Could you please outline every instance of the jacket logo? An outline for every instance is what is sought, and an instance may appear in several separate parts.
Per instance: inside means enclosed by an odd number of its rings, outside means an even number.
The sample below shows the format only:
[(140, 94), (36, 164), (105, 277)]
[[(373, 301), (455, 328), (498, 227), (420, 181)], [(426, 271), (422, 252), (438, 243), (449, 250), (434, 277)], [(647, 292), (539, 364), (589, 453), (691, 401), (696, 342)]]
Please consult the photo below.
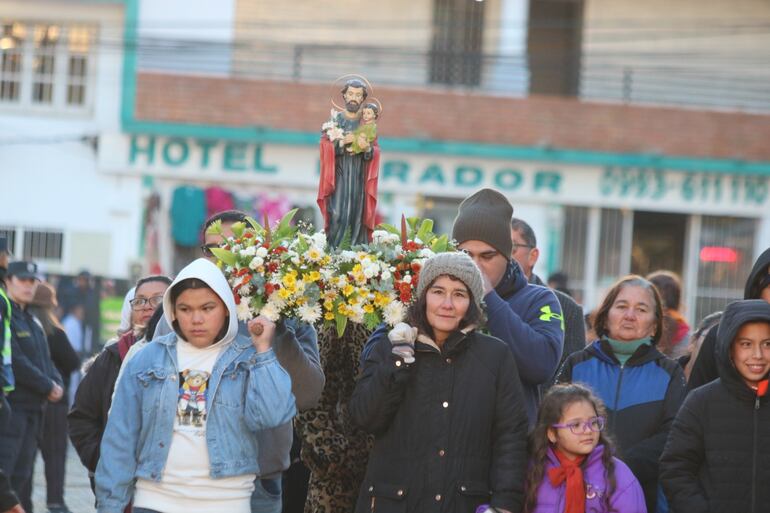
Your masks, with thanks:
[(24, 337), (31, 337), (31, 333), (28, 331), (17, 331), (16, 333), (17, 337), (21, 338)]
[(559, 319), (562, 331), (564, 331), (565, 327), (564, 319), (562, 314), (552, 312), (550, 305), (546, 305), (541, 307), (540, 311), (543, 314), (538, 318), (543, 321), (549, 322), (553, 319)]

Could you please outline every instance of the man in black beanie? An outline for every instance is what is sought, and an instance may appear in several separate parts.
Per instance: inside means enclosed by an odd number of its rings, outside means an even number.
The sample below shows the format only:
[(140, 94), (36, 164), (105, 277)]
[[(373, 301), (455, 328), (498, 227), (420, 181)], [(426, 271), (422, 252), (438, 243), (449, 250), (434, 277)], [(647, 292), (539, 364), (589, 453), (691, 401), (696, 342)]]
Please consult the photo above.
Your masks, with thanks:
[(490, 189), (483, 189), (462, 201), (453, 227), (452, 236), (459, 245), (459, 249), (470, 255), (481, 270), (484, 277), (484, 300), (488, 322), (487, 327), (490, 333), (507, 344), (514, 356), (525, 395), (530, 427), (535, 422), (539, 400), (539, 385), (546, 383), (554, 374), (557, 369), (563, 349), (564, 323), (560, 305), (554, 293), (545, 287), (530, 284), (516, 261), (511, 259), (512, 245), (510, 224), (514, 209), (502, 193)]

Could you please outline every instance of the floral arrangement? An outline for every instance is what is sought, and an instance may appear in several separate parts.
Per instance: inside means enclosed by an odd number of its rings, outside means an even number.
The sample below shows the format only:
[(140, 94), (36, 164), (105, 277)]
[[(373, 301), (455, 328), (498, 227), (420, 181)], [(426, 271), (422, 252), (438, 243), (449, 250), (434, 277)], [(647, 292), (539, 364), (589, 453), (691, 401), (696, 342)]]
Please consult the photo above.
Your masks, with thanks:
[(334, 143), (344, 138), (344, 131), (338, 124), (337, 120), (339, 112), (334, 109), (331, 109), (330, 114), (330, 119), (322, 125), (321, 130), (326, 135), (330, 142)]
[[(261, 314), (274, 321), (281, 317), (292, 317), (311, 324), (321, 323), (326, 327), (334, 326), (339, 336), (343, 335), (348, 322), (364, 324), (369, 330), (384, 322), (392, 326), (403, 320), (408, 306), (413, 299), (423, 261), (438, 252), (454, 250), (446, 235), (438, 236), (432, 233), (433, 221), (402, 218), (401, 230), (389, 225), (382, 225), (373, 234), (372, 243), (365, 245), (328, 251), (324, 232), (308, 233), (290, 223), (297, 210), (293, 210), (283, 217), (272, 232), (266, 221), (263, 227), (249, 217), (247, 223), (236, 223), (232, 226), (233, 236), (225, 239), (221, 248), (211, 250), (218, 259), (234, 294), (239, 319), (247, 320)], [(222, 234), (221, 225), (214, 223), (208, 233)]]
[[(234, 223), (231, 228), (234, 236), (225, 239), (222, 247), (210, 250), (218, 259), (234, 295), (238, 318), (242, 320), (249, 320), (261, 314), (274, 321), (281, 317), (295, 317), (312, 324), (321, 318), (320, 300), (322, 291), (322, 270), (329, 265), (331, 258), (325, 253), (326, 240), (324, 232), (305, 234), (290, 222), (298, 210), (294, 209), (284, 216), (272, 232), (267, 221), (264, 227), (251, 218), (247, 218), (248, 223)], [(214, 223), (206, 232), (222, 235), (221, 223)]]

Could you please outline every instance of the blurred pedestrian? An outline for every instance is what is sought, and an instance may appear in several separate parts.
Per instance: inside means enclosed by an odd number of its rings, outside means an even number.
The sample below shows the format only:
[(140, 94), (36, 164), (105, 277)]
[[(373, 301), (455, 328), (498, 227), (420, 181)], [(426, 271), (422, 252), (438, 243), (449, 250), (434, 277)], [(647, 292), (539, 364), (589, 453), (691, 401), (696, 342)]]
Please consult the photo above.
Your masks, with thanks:
[(594, 327), (599, 339), (585, 349), (568, 357), (557, 378), (558, 383), (583, 383), (592, 388), (609, 409), (608, 431), (617, 442), (619, 456), (631, 469), (643, 488), (648, 511), (655, 512), (658, 502), (658, 464), (671, 424), (685, 396), (685, 383), (683, 371), (677, 362), (664, 356), (656, 347), (663, 331), (663, 311), (662, 302), (655, 286), (641, 276), (631, 275), (621, 279), (610, 289), (596, 313)]
[(725, 310), (717, 332), (717, 361), (719, 378), (692, 391), (687, 397), (673, 424), (660, 464), (661, 481), (674, 510), (691, 512), (752, 513), (767, 512), (770, 505), (770, 467), (770, 444), (767, 437), (770, 432), (770, 396), (767, 392), (770, 369), (770, 304), (761, 300), (746, 300), (730, 303)]
[(43, 408), (47, 401), (54, 402), (60, 401), (63, 397), (62, 378), (52, 362), (45, 333), (29, 310), (38, 281), (36, 263), (25, 261), (9, 263), (7, 286), (12, 306), (11, 335), (13, 357), (12, 368), (15, 380), (15, 388), (7, 397), (11, 411), (10, 421), (0, 431), (0, 468), (10, 477), (12, 486), (26, 511), (32, 513), (32, 475), (42, 427)]
[[(537, 262), (540, 254), (537, 244), (536, 236), (530, 225), (520, 218), (512, 218), (511, 223), (512, 252), (511, 256), (519, 265), (530, 283), (541, 286), (546, 286), (539, 276), (532, 271)], [(564, 341), (562, 355), (558, 366), (572, 353), (584, 349), (586, 344), (584, 323), (582, 307), (575, 302), (569, 295), (554, 289), (555, 294), (561, 307), (564, 321)]]
[(174, 334), (156, 339), (129, 361), (116, 389), (113, 405), (103, 437), (96, 475), (97, 512), (121, 512), (133, 497), (134, 513), (208, 513), (212, 511), (247, 513), (251, 511), (250, 501), (258, 468), (257, 454), (260, 449), (255, 435), (258, 431), (289, 422), (296, 412), (289, 376), (278, 363), (272, 347), (277, 325), (261, 316), (249, 322), (251, 338), (239, 335), (234, 299), (225, 277), (215, 265), (202, 258), (184, 268), (164, 294), (163, 301), (166, 321), (174, 327)]
[(607, 411), (602, 401), (586, 387), (578, 384), (555, 385), (544, 397), (539, 412), (538, 421), (529, 438), (530, 460), (525, 487), (526, 498), (524, 511), (528, 513), (575, 512), (608, 513), (612, 512), (633, 513), (647, 513), (641, 486), (631, 471), (622, 461), (614, 457), (614, 445), (606, 432)]
[(416, 301), (409, 309), (407, 323), (401, 323), (375, 341), (367, 356), (349, 406), (352, 420), (376, 437), (355, 509), (356, 513), (379, 511), (465, 513), (473, 511), (482, 503), (489, 503), (498, 512), (520, 512), (526, 461), (526, 406), (514, 358), (504, 343), (477, 330), (483, 318), (481, 302), (484, 292), (482, 273), (466, 254), (454, 252), (436, 255), (424, 262), (416, 292)]
[(9, 256), (6, 237), (0, 237), (0, 432), (10, 417), (10, 407), (5, 397), (9, 393), (14, 390), (14, 382), (12, 364), (11, 327), (12, 312), (11, 301), (7, 294), (5, 282), (6, 278)]
[(10, 483), (7, 477), (0, 468), (0, 513), (25, 513), (11, 487)]
[(101, 353), (95, 357), (88, 367), (75, 395), (75, 400), (68, 417), (69, 423), (69, 435), (83, 465), (88, 469), (92, 487), (94, 486), (93, 478), (99, 459), (99, 448), (107, 422), (115, 386), (124, 359), (133, 345), (144, 338), (146, 326), (156, 310), (161, 304), (164, 293), (172, 281), (167, 276), (147, 276), (138, 280), (134, 289), (133, 297), (130, 301), (131, 311), (130, 328), (122, 334), (118, 340), (105, 346)]
[(701, 320), (696, 327), (689, 341), (686, 354), (679, 359), (680, 364), (684, 369), (686, 379), (689, 380), (693, 365), (697, 358), (702, 346), (703, 342), (711, 330), (717, 326), (723, 313), (722, 310), (708, 315)]
[[(697, 357), (693, 364), (688, 383), (688, 391), (710, 382), (719, 377), (717, 363), (717, 329), (711, 329), (704, 339)], [(762, 299), (770, 304), (770, 248), (766, 248), (756, 260), (746, 281), (743, 299)]]
[(681, 280), (677, 274), (666, 270), (660, 270), (649, 274), (645, 277), (657, 288), (664, 305), (664, 332), (658, 347), (661, 352), (670, 358), (677, 359), (686, 354), (690, 331), (690, 326), (680, 311), (681, 305)]
[(28, 311), (39, 320), (47, 339), (52, 361), (62, 378), (64, 394), (61, 400), (47, 404), (43, 415), (43, 427), (40, 448), (44, 462), (47, 494), (47, 506), (49, 513), (71, 513), (64, 501), (64, 492), (66, 457), (68, 443), (67, 432), (68, 394), (71, 374), (80, 367), (80, 358), (69, 342), (68, 338), (56, 316), (57, 303), (55, 290), (49, 283), (41, 282), (36, 288), (34, 296)]
[(516, 261), (511, 258), (512, 246), (510, 221), (513, 213), (513, 207), (501, 193), (491, 189), (483, 189), (462, 201), (453, 226), (452, 237), (458, 244), (458, 248), (470, 256), (480, 269), (484, 278), (484, 301), (489, 333), (506, 343), (514, 357), (524, 391), (529, 422), (532, 426), (536, 418), (539, 399), (539, 386), (548, 382), (557, 371), (563, 350), (564, 324), (561, 307), (554, 293), (546, 288), (530, 284)]
[(567, 274), (561, 271), (557, 271), (549, 276), (547, 280), (547, 284), (549, 288), (559, 291), (569, 296), (573, 296), (568, 286), (569, 279)]

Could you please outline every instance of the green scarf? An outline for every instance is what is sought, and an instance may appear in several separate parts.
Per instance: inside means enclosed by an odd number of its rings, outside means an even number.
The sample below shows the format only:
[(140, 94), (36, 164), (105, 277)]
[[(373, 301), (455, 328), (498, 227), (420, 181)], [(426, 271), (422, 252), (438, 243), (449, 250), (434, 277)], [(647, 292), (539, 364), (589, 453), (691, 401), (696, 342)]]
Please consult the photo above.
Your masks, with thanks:
[(626, 363), (639, 347), (645, 344), (652, 345), (652, 341), (651, 337), (647, 337), (631, 341), (619, 341), (605, 336), (604, 338), (609, 344), (615, 356), (623, 367)]

